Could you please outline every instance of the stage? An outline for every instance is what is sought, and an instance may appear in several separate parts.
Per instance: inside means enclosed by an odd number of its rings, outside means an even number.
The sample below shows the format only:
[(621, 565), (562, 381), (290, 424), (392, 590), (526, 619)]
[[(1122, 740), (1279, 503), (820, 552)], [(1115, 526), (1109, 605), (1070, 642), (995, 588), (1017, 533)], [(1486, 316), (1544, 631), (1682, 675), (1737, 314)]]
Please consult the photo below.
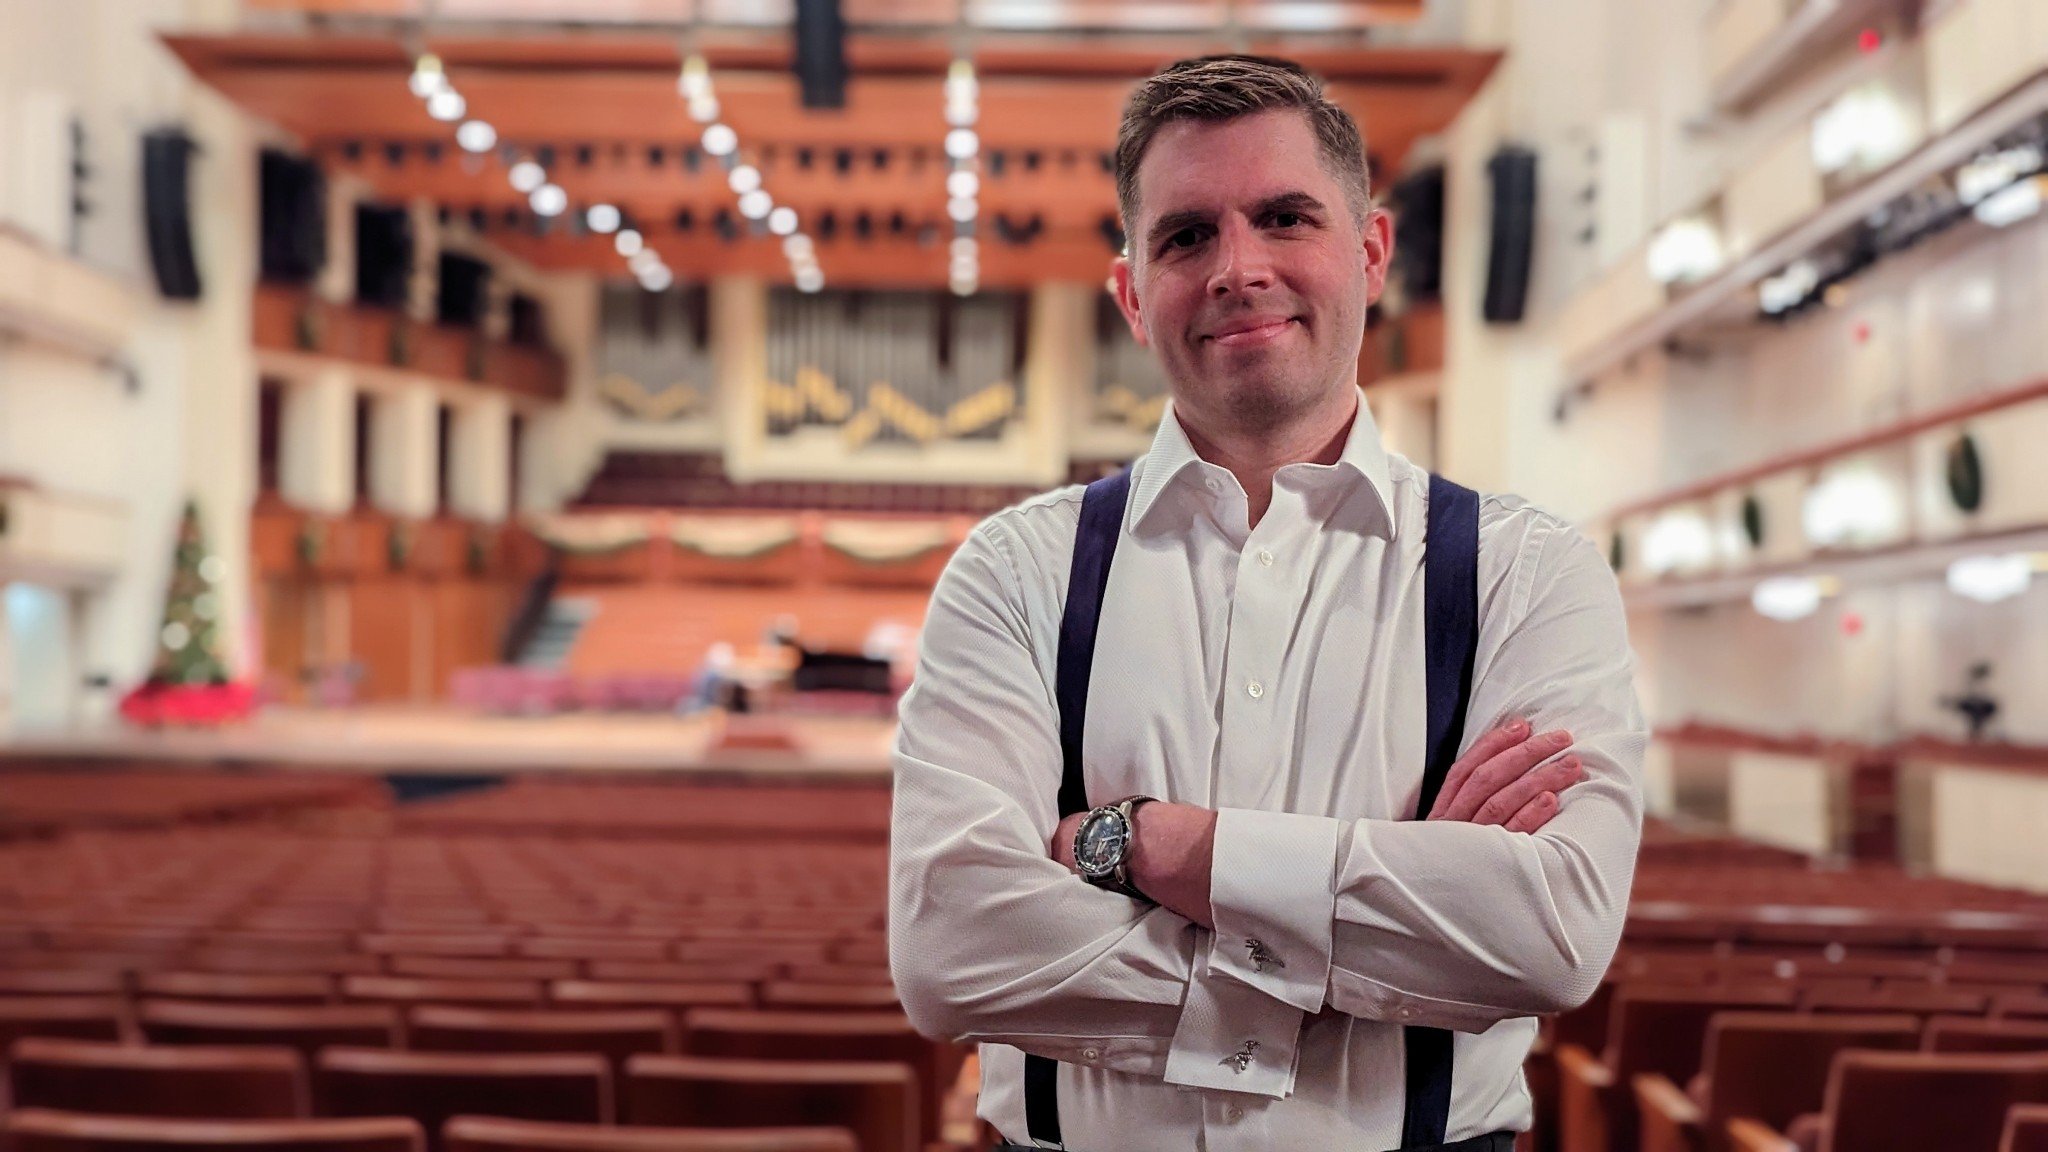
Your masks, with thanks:
[(115, 722), (58, 735), (28, 734), (0, 745), (0, 760), (105, 759), (218, 766), (240, 765), (392, 773), (624, 772), (887, 780), (895, 720), (876, 716), (781, 715), (725, 717), (718, 712), (691, 715), (574, 713), (528, 717), (491, 716), (453, 709), (364, 706), (330, 709), (272, 706), (246, 724), (217, 730), (143, 731)]

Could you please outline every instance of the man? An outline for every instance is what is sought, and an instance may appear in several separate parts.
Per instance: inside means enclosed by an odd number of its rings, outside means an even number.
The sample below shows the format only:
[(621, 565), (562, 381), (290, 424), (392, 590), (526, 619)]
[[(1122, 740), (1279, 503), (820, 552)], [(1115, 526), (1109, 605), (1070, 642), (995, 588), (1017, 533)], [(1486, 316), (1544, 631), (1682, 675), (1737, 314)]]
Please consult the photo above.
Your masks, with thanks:
[[(1134, 1150), (1501, 1148), (1531, 1117), (1520, 1069), (1541, 1015), (1577, 1006), (1596, 988), (1620, 936), (1640, 828), (1643, 731), (1616, 584), (1596, 549), (1561, 521), (1511, 497), (1472, 497), (1477, 607), (1462, 713), (1435, 771), (1463, 752), (1426, 805), (1427, 724), (1440, 677), (1424, 674), (1433, 483), (1424, 471), (1384, 450), (1354, 381), (1366, 310), (1383, 289), (1392, 243), (1389, 219), (1370, 205), (1358, 129), (1298, 66), (1259, 58), (1222, 57), (1179, 63), (1137, 87), (1118, 135), (1118, 189), (1130, 246), (1115, 267), (1116, 296), (1136, 338), (1157, 351), (1172, 385), (1172, 407), (1094, 541), (1114, 549), (1097, 604), (1072, 576), (1090, 495), (1068, 487), (992, 516), (964, 542), (935, 590), (897, 744), (891, 904), (892, 970), (910, 1018), (928, 1035), (983, 1042), (981, 1114), (1008, 1140), (1100, 1152)], [(1063, 711), (1084, 725), (1072, 758), (1095, 814), (1061, 808)], [(1093, 656), (1062, 670), (1063, 621), (1078, 614), (1095, 622)], [(1075, 873), (1076, 839), (1090, 869), (1114, 866), (1091, 882)], [(1449, 566), (1455, 534), (1446, 529), (1437, 561)]]

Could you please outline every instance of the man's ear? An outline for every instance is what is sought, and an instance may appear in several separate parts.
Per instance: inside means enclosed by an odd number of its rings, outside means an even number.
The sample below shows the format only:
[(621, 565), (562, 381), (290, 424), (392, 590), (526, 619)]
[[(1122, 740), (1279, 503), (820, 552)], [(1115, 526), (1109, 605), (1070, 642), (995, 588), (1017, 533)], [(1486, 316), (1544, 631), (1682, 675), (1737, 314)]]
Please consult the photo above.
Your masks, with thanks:
[(1378, 302), (1385, 290), (1395, 246), (1393, 224), (1390, 216), (1384, 209), (1374, 208), (1368, 212), (1361, 228), (1367, 281), (1367, 305)]
[(1149, 341), (1140, 312), (1129, 257), (1119, 256), (1113, 260), (1111, 267), (1111, 281), (1115, 298), (1135, 340), (1142, 347), (1149, 347)]

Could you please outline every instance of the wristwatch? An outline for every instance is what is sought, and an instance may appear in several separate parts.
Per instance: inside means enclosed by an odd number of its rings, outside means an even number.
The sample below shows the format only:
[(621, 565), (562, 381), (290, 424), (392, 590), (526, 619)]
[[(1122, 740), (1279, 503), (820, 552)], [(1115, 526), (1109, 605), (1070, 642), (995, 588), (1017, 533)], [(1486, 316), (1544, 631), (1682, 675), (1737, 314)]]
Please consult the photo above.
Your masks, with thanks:
[(1116, 891), (1140, 900), (1151, 901), (1131, 883), (1128, 867), (1133, 841), (1133, 815), (1138, 807), (1154, 799), (1146, 796), (1133, 796), (1113, 804), (1089, 810), (1075, 832), (1074, 857), (1077, 872), (1089, 883)]

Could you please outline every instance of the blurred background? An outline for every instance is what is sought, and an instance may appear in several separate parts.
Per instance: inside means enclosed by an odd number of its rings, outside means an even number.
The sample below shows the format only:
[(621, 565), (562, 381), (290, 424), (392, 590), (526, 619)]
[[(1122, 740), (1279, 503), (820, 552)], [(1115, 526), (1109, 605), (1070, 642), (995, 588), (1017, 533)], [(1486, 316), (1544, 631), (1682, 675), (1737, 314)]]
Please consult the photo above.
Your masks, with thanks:
[(1394, 285), (1372, 315), (1356, 376), (1389, 448), (1472, 487), (1527, 496), (1597, 540), (1622, 584), (1654, 741), (1644, 777), (1651, 814), (1624, 948), (1593, 1004), (1547, 1025), (1528, 1069), (1538, 1149), (2042, 1148), (2048, 1071), (2048, 274), (2048, 6), (2015, 0), (0, 0), (0, 1040), (9, 1050), (9, 1148), (215, 1146), (169, 1116), (238, 1118), (240, 1147), (616, 1148), (622, 1132), (696, 1149), (696, 1128), (803, 1126), (744, 1147), (903, 1149), (978, 1142), (973, 1054), (916, 1038), (894, 1007), (883, 926), (890, 738), (932, 581), (975, 521), (1036, 491), (1113, 472), (1148, 446), (1167, 388), (1104, 289), (1122, 238), (1109, 151), (1130, 85), (1173, 59), (1227, 50), (1284, 54), (1316, 70), (1365, 131), (1378, 199), (1398, 220)]

